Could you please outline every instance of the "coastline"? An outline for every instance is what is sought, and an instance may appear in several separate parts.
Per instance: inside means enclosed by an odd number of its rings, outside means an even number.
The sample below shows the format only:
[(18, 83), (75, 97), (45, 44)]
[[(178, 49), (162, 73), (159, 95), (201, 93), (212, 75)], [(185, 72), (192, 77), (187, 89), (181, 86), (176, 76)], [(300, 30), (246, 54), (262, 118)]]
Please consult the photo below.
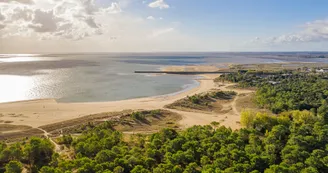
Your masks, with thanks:
[(204, 79), (195, 79), (200, 83), (196, 86), (170, 94), (125, 100), (104, 102), (93, 102), (71, 103), (62, 103), (58, 102), (54, 99), (44, 99), (20, 101), (4, 103), (0, 103), (1, 116), (1, 120), (9, 122), (13, 125), (27, 125), (35, 128), (44, 125), (50, 124), (81, 117), (84, 116), (104, 112), (112, 112), (130, 109), (134, 110), (143, 109), (147, 110), (154, 109), (163, 109), (165, 105), (169, 104), (184, 97), (207, 91), (215, 87), (215, 84), (212, 79), (218, 75), (202, 75)]

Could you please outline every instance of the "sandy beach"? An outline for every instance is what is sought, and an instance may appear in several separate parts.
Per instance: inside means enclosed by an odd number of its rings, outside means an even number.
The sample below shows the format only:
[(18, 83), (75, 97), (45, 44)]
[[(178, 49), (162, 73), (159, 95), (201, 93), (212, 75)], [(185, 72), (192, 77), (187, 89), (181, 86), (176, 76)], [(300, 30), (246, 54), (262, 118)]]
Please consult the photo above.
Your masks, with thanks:
[[(218, 87), (212, 80), (219, 75), (207, 75), (198, 80), (200, 84), (196, 87), (183, 92), (180, 92), (174, 95), (168, 95), (134, 99), (118, 101), (104, 102), (73, 103), (59, 103), (52, 99), (47, 99), (23, 101), (0, 104), (1, 115), (0, 119), (4, 122), (6, 121), (13, 125), (26, 125), (35, 128), (45, 125), (81, 117), (87, 115), (105, 112), (109, 112), (120, 111), (130, 109), (134, 110), (141, 109), (147, 110), (156, 109), (164, 109), (164, 106), (185, 97), (207, 91), (214, 88), (225, 90), (228, 85)], [(189, 127), (195, 125), (203, 125), (211, 123), (213, 121), (218, 121), (225, 119), (222, 125), (230, 126), (233, 130), (239, 128), (239, 124), (235, 122), (239, 121), (239, 113), (232, 111), (225, 114), (211, 114), (188, 112), (181, 111), (170, 109), (172, 111), (181, 114), (183, 118), (180, 123), (182, 127)], [(247, 92), (246, 90), (241, 92)]]

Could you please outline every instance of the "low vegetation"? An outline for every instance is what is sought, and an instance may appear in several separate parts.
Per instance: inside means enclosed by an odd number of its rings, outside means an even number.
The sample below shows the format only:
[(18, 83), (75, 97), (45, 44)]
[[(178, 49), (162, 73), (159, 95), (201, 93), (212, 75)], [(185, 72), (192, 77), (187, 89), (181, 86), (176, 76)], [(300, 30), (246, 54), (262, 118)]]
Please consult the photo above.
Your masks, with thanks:
[(30, 137), (36, 136), (37, 137), (41, 137), (44, 133), (44, 132), (38, 129), (34, 128), (30, 128), (26, 129), (22, 128), (23, 129), (17, 129), (16, 127), (16, 130), (10, 131), (3, 131), (6, 133), (0, 133), (0, 141), (5, 141), (10, 142), (20, 140), (24, 140)]
[[(114, 128), (121, 131), (157, 131), (163, 128), (168, 127), (178, 129), (179, 125), (176, 123), (181, 119), (181, 115), (165, 110), (154, 110), (148, 111), (142, 110), (136, 111), (128, 110), (118, 112), (109, 112), (91, 115), (66, 121), (60, 122), (39, 127), (49, 133), (50, 133), (52, 137), (58, 136), (61, 134), (78, 134), (93, 128), (102, 123), (109, 120)], [(38, 129), (27, 126), (20, 126), (14, 125), (2, 124), (0, 127), (0, 141), (5, 141), (9, 142), (23, 140), (30, 138), (28, 137), (36, 136), (40, 137), (43, 136), (44, 132)]]
[(211, 112), (214, 111), (215, 106), (212, 104), (216, 102), (216, 101), (223, 100), (231, 100), (237, 93), (233, 91), (227, 91), (213, 90), (208, 92), (186, 97), (186, 98), (179, 100), (171, 104), (166, 106), (167, 108), (174, 109), (190, 110), (190, 111), (194, 110), (199, 111), (207, 111)]
[(144, 130), (157, 130), (161, 128), (166, 124), (169, 124), (169, 127), (177, 127), (176, 122), (181, 119), (181, 116), (175, 113), (165, 110), (152, 110), (148, 111), (142, 110), (135, 111), (131, 110), (127, 110), (119, 112), (109, 112), (91, 115), (79, 118), (57, 123), (39, 127), (51, 133), (58, 135), (62, 133), (66, 134), (69, 133), (81, 133), (86, 130), (91, 129), (105, 121), (110, 121), (114, 128), (125, 131)]
[(152, 110), (150, 111), (137, 111), (130, 114), (113, 123), (114, 129), (121, 131), (135, 132), (151, 132), (158, 131), (164, 128), (168, 127), (177, 129), (179, 128), (178, 121), (181, 120), (181, 115), (165, 110)]

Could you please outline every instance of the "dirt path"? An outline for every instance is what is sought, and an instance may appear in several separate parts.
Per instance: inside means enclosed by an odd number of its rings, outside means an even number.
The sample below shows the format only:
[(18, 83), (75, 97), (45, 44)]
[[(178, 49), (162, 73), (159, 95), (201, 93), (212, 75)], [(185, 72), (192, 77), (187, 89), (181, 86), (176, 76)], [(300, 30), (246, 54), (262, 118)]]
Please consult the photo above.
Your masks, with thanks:
[(125, 131), (121, 133), (126, 134), (133, 135), (136, 134), (148, 134), (146, 135), (151, 134), (158, 132), (160, 130), (152, 130), (150, 131)]
[(45, 129), (39, 128), (35, 128), (38, 129), (44, 132), (44, 136), (48, 139), (50, 140), (50, 142), (54, 144), (55, 148), (55, 152), (60, 153), (61, 152), (61, 148), (60, 145), (59, 145), (54, 141), (53, 140), (50, 136), (51, 134), (44, 130)]

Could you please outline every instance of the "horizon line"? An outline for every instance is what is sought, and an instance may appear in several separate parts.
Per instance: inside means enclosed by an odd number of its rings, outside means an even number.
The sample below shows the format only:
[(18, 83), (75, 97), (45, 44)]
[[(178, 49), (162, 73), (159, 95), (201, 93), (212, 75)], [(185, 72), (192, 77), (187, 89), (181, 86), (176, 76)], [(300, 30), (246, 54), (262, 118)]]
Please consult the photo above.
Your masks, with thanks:
[(223, 53), (328, 53), (328, 51), (311, 51), (307, 50), (305, 51), (148, 51), (122, 52), (117, 51), (109, 52), (91, 52), (93, 51), (87, 52), (41, 52), (21, 53), (1, 53), (0, 51), (0, 55), (10, 55), (8, 54), (16, 55), (14, 54), (21, 55), (29, 55), (27, 54), (34, 55), (38, 54), (43, 55), (47, 55), (66, 54), (154, 54), (159, 53), (157, 54), (163, 53), (161, 54), (178, 53)]

